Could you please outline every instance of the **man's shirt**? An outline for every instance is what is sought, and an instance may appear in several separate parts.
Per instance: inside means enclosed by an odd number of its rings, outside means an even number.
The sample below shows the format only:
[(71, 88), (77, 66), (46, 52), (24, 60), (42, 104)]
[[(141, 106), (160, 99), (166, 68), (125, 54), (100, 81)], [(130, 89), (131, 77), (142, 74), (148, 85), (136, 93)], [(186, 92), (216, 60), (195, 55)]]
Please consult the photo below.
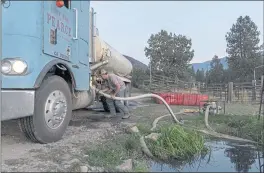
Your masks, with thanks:
[(106, 82), (109, 88), (115, 91), (116, 91), (116, 85), (119, 84), (120, 86), (120, 90), (126, 89), (125, 88), (125, 84), (119, 77), (114, 74), (108, 74), (108, 80), (107, 78)]

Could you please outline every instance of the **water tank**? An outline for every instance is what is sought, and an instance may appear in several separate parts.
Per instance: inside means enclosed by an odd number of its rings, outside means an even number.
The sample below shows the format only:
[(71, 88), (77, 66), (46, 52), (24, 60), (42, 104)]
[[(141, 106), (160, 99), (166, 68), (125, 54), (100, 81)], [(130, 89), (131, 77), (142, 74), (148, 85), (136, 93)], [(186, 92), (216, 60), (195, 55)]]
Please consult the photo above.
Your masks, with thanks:
[(110, 62), (108, 64), (104, 66), (104, 69), (111, 73), (124, 77), (130, 74), (132, 70), (132, 66), (131, 62), (116, 50), (104, 41), (97, 35), (98, 36), (94, 36), (95, 57), (95, 62), (97, 62), (108, 59), (107, 60)]

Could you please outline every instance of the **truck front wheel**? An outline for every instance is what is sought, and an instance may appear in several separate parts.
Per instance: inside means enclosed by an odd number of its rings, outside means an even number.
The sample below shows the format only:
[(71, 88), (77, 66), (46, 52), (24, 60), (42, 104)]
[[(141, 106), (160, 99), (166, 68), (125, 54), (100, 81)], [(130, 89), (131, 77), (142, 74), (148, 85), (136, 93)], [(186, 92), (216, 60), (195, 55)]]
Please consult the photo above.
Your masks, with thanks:
[(64, 79), (58, 76), (51, 76), (44, 80), (40, 88), (36, 90), (34, 116), (27, 117), (20, 119), (20, 126), (21, 130), (25, 133), (26, 137), (35, 142), (44, 143), (48, 143), (55, 142), (61, 139), (66, 130), (71, 119), (72, 113), (72, 101), (70, 88)]

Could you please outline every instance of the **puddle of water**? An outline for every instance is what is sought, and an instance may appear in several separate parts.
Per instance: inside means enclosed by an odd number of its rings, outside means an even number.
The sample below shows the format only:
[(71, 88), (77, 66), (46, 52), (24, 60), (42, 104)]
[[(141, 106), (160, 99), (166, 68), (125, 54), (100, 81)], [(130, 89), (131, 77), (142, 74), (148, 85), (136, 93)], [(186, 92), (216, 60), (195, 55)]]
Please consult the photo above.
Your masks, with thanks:
[[(260, 167), (261, 164), (263, 164), (263, 156), (260, 160), (258, 156), (259, 153), (262, 157), (262, 153), (257, 151), (253, 146), (224, 141), (212, 141), (205, 144), (211, 148), (211, 152), (204, 157), (205, 158), (200, 158), (192, 162), (193, 163), (181, 164), (181, 165), (176, 163), (170, 164), (163, 164), (155, 162), (151, 162), (151, 172), (261, 172)], [(176, 165), (178, 166), (171, 166)], [(262, 172), (263, 173), (263, 167)]]

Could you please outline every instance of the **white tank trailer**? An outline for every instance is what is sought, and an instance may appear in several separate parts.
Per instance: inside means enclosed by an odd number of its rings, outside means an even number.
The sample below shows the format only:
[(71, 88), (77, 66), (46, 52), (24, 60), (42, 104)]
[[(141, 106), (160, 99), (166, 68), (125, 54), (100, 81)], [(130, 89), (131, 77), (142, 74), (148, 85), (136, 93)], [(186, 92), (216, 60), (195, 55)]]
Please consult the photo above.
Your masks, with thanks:
[[(91, 43), (89, 49), (90, 54), (89, 57), (91, 57), (90, 62), (90, 67), (93, 69), (99, 68), (97, 69), (103, 68), (109, 72), (109, 73), (113, 73), (119, 76), (127, 85), (128, 87), (131, 82), (129, 78), (133, 68), (131, 62), (120, 53), (112, 47), (99, 37), (99, 33), (94, 23), (94, 14), (95, 14), (93, 9), (91, 9), (90, 16), (90, 43)], [(89, 90), (91, 91), (76, 92), (74, 97), (73, 104), (74, 109), (79, 109), (87, 107), (93, 104), (94, 103), (96, 94), (95, 91)], [(103, 100), (101, 99), (102, 102), (105, 110), (108, 111), (108, 109), (104, 99)], [(129, 95), (130, 89), (128, 88), (126, 93), (124, 97), (128, 96)], [(107, 62), (105, 61), (109, 62), (104, 65), (100, 66), (100, 63)], [(92, 71), (92, 76), (91, 78), (95, 77)]]
[(106, 60), (108, 60), (108, 64), (106, 64), (103, 68), (109, 72), (111, 73), (115, 73), (117, 75), (121, 77), (125, 77), (129, 75), (130, 74), (132, 70), (132, 66), (131, 62), (127, 59), (121, 54), (104, 41), (98, 36), (98, 35), (94, 37), (95, 49), (95, 55), (96, 53), (95, 59), (95, 63)]

